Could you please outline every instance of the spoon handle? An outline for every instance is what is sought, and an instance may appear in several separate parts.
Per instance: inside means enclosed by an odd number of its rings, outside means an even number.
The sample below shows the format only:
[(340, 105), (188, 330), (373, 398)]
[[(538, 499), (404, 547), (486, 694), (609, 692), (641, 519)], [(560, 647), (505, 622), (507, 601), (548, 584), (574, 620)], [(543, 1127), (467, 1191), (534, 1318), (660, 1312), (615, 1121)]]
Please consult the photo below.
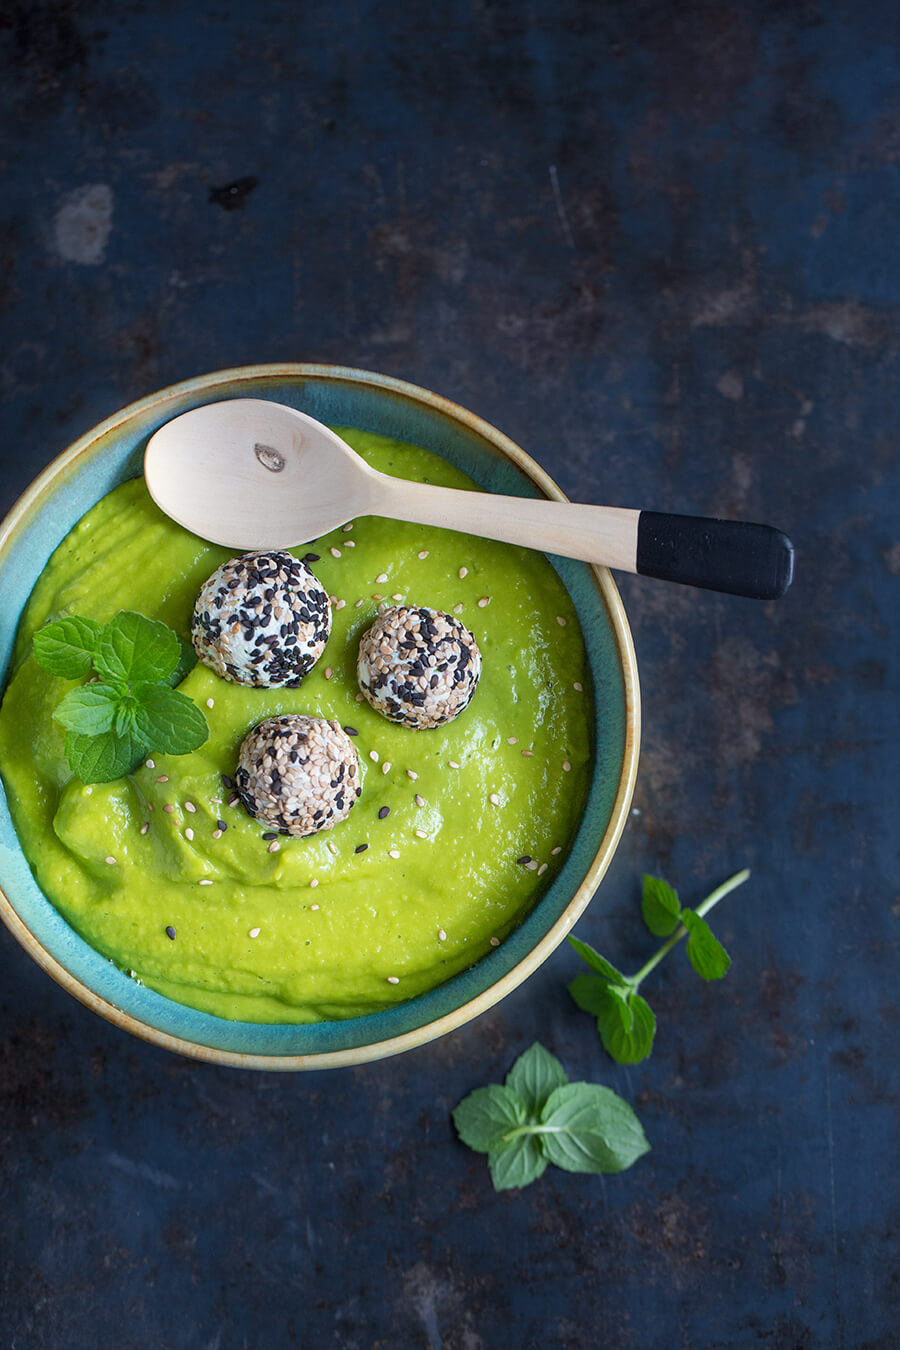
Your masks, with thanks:
[(378, 475), (379, 482), (370, 511), (374, 514), (466, 532), (638, 574), (747, 597), (770, 600), (782, 596), (792, 581), (794, 546), (782, 532), (768, 525), (600, 506), (571, 504), (436, 487)]

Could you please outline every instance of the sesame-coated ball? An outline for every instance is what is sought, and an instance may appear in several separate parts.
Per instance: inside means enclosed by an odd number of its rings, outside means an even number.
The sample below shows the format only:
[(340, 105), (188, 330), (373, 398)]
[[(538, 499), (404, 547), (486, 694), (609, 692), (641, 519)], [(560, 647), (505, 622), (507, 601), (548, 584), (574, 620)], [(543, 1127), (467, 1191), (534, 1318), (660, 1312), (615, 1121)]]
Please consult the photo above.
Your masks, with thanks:
[(370, 704), (389, 720), (419, 729), (433, 728), (451, 721), (465, 709), (474, 694), (481, 673), (481, 656), (473, 635), (458, 619), (441, 611), (420, 607), (399, 606), (382, 612), (360, 641), (357, 671), (361, 691)]
[(235, 779), (236, 789), (247, 812), (262, 824), (289, 836), (305, 837), (345, 820), (361, 791), (359, 762), (356, 750), (338, 722), (302, 715), (283, 715), (265, 719), (248, 734), (241, 745)]
[(297, 687), (321, 655), (331, 630), (331, 613), (327, 592), (306, 564), (279, 550), (244, 554), (221, 565), (204, 584), (196, 601), (192, 621), (192, 639), (199, 659), (225, 679), (238, 684), (262, 687)]

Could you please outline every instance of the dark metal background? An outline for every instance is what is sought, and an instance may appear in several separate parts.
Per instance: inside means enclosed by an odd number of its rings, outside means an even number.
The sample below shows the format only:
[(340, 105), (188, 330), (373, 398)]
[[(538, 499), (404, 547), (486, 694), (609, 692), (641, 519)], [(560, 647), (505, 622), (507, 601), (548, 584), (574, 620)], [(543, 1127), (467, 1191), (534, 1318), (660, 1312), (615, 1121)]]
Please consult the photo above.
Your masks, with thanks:
[[(647, 982), (661, 1024), (653, 1059), (629, 1071), (612, 1065), (564, 990), (578, 959), (562, 948), (526, 986), (472, 1026), (403, 1058), (350, 1071), (281, 1078), (194, 1065), (125, 1037), (68, 999), (0, 932), (0, 1345), (18, 1350), (94, 1347), (423, 1347), (427, 1350), (866, 1347), (898, 1346), (897, 1074), (897, 615), (900, 124), (900, 24), (895, 3), (464, 1), (424, 3), (9, 3), (0, 6), (3, 195), (0, 258), (3, 509), (68, 441), (123, 404), (181, 377), (246, 361), (324, 360), (387, 371), (452, 397), (510, 433), (579, 500), (771, 519), (796, 539), (798, 581), (776, 606), (625, 580), (644, 688), (644, 748), (635, 814), (608, 878), (578, 931), (629, 969), (653, 950), (636, 904), (641, 870), (662, 871), (692, 900), (745, 863), (755, 874), (716, 914), (735, 966), (721, 986), (703, 986), (679, 955)], [(524, 1193), (493, 1194), (484, 1161), (455, 1142), (448, 1112), (469, 1089), (498, 1078), (537, 1036), (577, 1075), (608, 1082), (637, 1106), (655, 1150), (625, 1176), (598, 1180), (551, 1172)]]

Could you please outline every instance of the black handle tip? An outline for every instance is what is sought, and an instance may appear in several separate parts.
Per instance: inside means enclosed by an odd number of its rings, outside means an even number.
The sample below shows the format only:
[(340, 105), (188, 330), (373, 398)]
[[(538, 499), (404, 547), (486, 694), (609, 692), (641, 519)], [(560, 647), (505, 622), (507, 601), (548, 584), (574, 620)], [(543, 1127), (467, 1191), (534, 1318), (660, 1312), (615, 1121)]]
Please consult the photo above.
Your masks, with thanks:
[(773, 600), (782, 597), (792, 583), (794, 570), (794, 547), (785, 534), (773, 526), (643, 511), (639, 516), (636, 567), (639, 574), (756, 599)]

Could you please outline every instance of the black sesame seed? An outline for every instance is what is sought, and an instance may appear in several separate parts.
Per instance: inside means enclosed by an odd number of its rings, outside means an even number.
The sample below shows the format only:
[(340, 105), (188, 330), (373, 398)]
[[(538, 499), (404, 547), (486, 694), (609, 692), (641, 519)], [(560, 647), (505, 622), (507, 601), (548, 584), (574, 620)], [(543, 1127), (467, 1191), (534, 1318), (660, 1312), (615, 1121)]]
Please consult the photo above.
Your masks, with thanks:
[(276, 839), (278, 836), (276, 831), (270, 831), (262, 834), (262, 840), (268, 842)]
[(344, 732), (349, 736), (358, 736), (358, 730), (353, 727), (348, 725), (343, 728)]
[(356, 854), (359, 854), (367, 850), (369, 844), (363, 843), (356, 846), (355, 851)]
[(319, 561), (321, 556), (311, 552), (310, 552), (303, 556), (302, 561), (307, 564)]
[(529, 855), (524, 855), (517, 860), (517, 865), (526, 865), (532, 861), (531, 856)]
[(386, 818), (390, 813), (390, 807), (386, 805), (381, 807), (378, 813), (378, 817), (382, 820)]
[(221, 775), (221, 780), (224, 788), (230, 790), (234, 788), (235, 784), (233, 779), (226, 774)]
[(176, 929), (172, 926), (167, 926), (165, 930), (166, 935), (169, 939), (174, 941), (176, 938)]
[(222, 820), (217, 820), (217, 828), (224, 832), (228, 827), (226, 822)]

